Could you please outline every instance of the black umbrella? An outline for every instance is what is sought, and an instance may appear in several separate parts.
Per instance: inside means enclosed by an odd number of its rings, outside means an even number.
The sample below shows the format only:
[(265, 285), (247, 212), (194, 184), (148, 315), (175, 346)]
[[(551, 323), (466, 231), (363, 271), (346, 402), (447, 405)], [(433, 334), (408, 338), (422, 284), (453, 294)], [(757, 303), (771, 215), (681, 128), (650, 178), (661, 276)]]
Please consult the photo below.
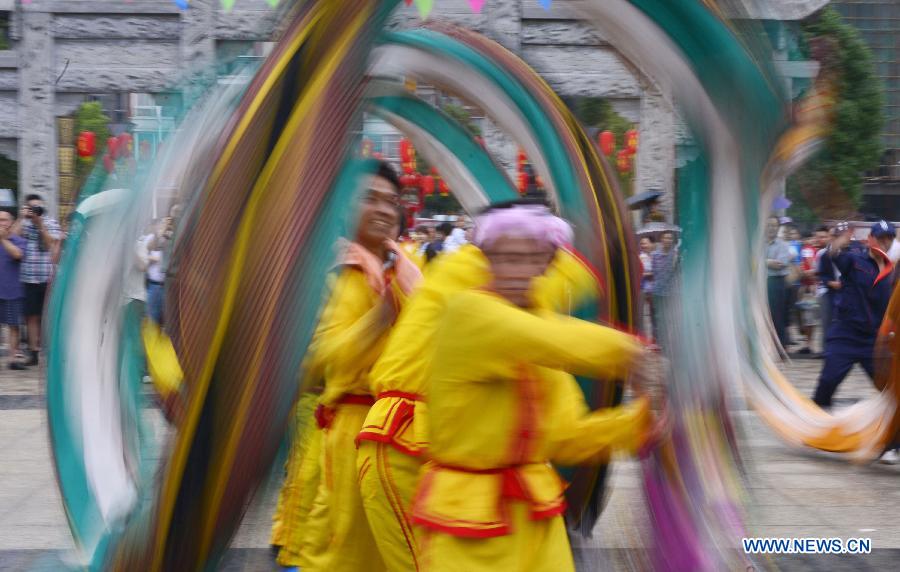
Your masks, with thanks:
[(663, 192), (658, 190), (650, 190), (633, 196), (627, 199), (626, 202), (627, 206), (632, 210), (637, 210), (642, 208), (651, 204), (664, 194)]

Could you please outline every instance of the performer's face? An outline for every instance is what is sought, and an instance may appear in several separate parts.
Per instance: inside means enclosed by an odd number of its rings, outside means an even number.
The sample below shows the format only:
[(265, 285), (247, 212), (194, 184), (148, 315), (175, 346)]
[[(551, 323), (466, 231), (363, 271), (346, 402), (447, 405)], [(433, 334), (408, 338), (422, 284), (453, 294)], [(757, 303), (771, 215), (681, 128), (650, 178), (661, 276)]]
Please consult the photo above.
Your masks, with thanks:
[(553, 258), (555, 251), (552, 246), (527, 238), (502, 236), (497, 239), (484, 251), (490, 263), (493, 276), (492, 289), (515, 305), (528, 308), (532, 303), (529, 294), (532, 280), (545, 272)]
[(368, 248), (376, 249), (381, 247), (385, 240), (396, 238), (400, 222), (399, 217), (399, 195), (397, 190), (390, 181), (382, 177), (376, 176), (371, 179), (368, 189), (362, 199), (357, 234), (358, 241)]

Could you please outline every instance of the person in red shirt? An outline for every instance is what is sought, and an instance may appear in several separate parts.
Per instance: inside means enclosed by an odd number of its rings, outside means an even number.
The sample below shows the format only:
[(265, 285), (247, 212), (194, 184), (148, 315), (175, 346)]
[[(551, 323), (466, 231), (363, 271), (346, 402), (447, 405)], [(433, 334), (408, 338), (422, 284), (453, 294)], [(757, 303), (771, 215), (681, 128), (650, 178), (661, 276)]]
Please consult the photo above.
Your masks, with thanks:
[(806, 338), (806, 346), (799, 350), (799, 354), (812, 354), (812, 342), (817, 321), (816, 317), (818, 313), (815, 308), (816, 290), (818, 279), (818, 260), (817, 253), (828, 244), (828, 227), (819, 227), (812, 236), (805, 241), (801, 251), (801, 281), (798, 305), (801, 307), (801, 315), (800, 326), (801, 334)]

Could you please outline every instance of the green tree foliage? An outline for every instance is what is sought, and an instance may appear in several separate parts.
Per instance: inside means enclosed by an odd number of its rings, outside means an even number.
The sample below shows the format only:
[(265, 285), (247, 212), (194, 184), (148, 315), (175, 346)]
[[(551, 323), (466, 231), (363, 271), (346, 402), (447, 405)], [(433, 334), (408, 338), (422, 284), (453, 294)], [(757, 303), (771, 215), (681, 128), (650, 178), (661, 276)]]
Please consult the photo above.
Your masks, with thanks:
[[(615, 136), (617, 151), (625, 147), (625, 133), (634, 127), (632, 123), (615, 111), (610, 102), (604, 99), (595, 97), (580, 97), (569, 102), (569, 107), (575, 115), (585, 126), (595, 128), (601, 131), (611, 131)], [(616, 154), (607, 158), (619, 178), (620, 187), (626, 195), (631, 194), (634, 170), (625, 174), (619, 173), (616, 167)]]
[(9, 12), (0, 13), (0, 50), (9, 50), (11, 46), (9, 40)]
[(96, 148), (94, 156), (85, 158), (78, 157), (76, 168), (76, 188), (81, 189), (89, 174), (99, 162), (106, 149), (106, 142), (110, 135), (109, 126), (110, 118), (105, 115), (101, 103), (95, 101), (82, 103), (76, 111), (76, 120), (75, 129), (76, 135), (84, 131), (95, 132)]
[(18, 188), (18, 162), (9, 158), (4, 155), (0, 155), (0, 188), (11, 189), (17, 194)]
[(821, 72), (831, 78), (836, 95), (833, 126), (822, 151), (788, 181), (788, 195), (794, 203), (788, 214), (797, 220), (811, 222), (816, 219), (843, 218), (855, 215), (861, 203), (864, 173), (878, 166), (883, 150), (881, 132), (884, 121), (883, 112), (883, 89), (873, 67), (871, 52), (856, 29), (843, 21), (839, 13), (828, 6), (816, 19), (804, 24), (804, 35), (807, 45), (817, 41), (826, 43), (827, 48)]
[(441, 108), (444, 112), (456, 121), (474, 137), (482, 136), (481, 130), (479, 125), (472, 120), (472, 117), (468, 110), (463, 106), (451, 103), (447, 103)]

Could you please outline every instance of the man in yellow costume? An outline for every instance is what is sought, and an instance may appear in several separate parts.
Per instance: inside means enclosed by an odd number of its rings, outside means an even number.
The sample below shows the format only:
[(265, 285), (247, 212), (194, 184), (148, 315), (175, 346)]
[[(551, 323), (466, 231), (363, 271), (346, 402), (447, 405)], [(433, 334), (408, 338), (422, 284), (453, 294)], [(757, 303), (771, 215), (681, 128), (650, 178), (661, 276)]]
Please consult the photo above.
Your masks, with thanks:
[[(467, 245), (454, 254), (442, 258), (429, 267), (426, 280), (413, 297), (391, 334), (386, 348), (370, 374), (372, 388), (378, 399), (370, 411), (361, 433), (358, 462), (363, 503), (377, 543), (388, 569), (394, 571), (421, 570), (420, 547), (409, 510), (428, 443), (425, 430), (427, 416), (426, 381), (434, 348), (434, 339), (449, 297), (464, 290), (488, 285), (491, 279), (488, 260), (477, 246)], [(565, 245), (555, 250), (550, 268), (532, 281), (530, 296), (534, 306), (567, 313), (584, 300), (598, 296), (599, 285), (591, 269)], [(559, 386), (559, 406), (569, 408), (563, 417), (574, 422), (556, 429), (554, 460), (566, 464), (603, 461), (608, 451), (600, 455), (587, 455), (570, 439), (579, 437), (578, 428), (593, 422), (580, 390), (572, 377), (561, 374)], [(494, 208), (502, 209), (513, 205), (505, 204)]]
[(574, 571), (574, 564), (562, 517), (565, 485), (549, 462), (581, 462), (605, 457), (613, 448), (634, 452), (648, 435), (650, 417), (646, 397), (628, 405), (572, 418), (577, 408), (572, 380), (566, 372), (609, 379), (623, 377), (643, 350), (635, 338), (619, 331), (536, 308), (531, 293), (533, 279), (545, 273), (557, 248), (571, 241), (569, 225), (540, 206), (516, 207), (489, 212), (476, 223), (475, 241), (489, 260), (491, 279), (485, 288), (472, 289), (450, 296), (434, 342), (434, 353), (428, 376), (428, 457), (412, 507), (412, 520), (421, 526), (421, 568), (427, 570)]
[[(306, 367), (322, 374), (324, 387), (315, 416), (321, 431), (316, 446), (320, 447), (317, 482), (285, 483), (303, 489), (291, 497), (309, 500), (309, 487), (318, 484), (308, 516), (294, 519), (294, 530), (277, 531), (284, 543), (278, 562), (287, 566), (300, 566), (305, 570), (338, 571), (377, 570), (384, 569), (361, 504), (356, 469), (356, 437), (374, 400), (369, 390), (369, 371), (382, 350), (390, 328), (406, 299), (421, 278), (421, 274), (393, 241), (400, 227), (399, 182), (392, 168), (383, 162), (362, 198), (355, 240), (347, 245), (341, 257), (339, 272), (332, 276), (331, 292), (309, 351), (311, 358)], [(298, 468), (294, 473), (298, 479), (314, 477), (317, 471), (304, 472)], [(297, 507), (282, 506), (285, 514)]]

